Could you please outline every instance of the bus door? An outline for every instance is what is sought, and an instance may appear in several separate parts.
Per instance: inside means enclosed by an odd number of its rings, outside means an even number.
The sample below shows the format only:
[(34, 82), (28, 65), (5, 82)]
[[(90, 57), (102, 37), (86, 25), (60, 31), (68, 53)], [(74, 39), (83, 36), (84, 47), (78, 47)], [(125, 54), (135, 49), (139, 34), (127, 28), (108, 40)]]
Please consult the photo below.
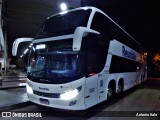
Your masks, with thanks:
[(91, 76), (87, 78), (86, 77), (86, 81), (85, 96), (85, 104), (86, 108), (90, 107), (96, 104), (97, 104), (97, 86), (98, 74), (92, 75), (94, 73), (90, 74)]
[(96, 104), (97, 104), (97, 82), (98, 78), (97, 69), (97, 57), (95, 53), (91, 51), (87, 51), (85, 59), (86, 59), (86, 81), (85, 96), (85, 102), (86, 108), (90, 107)]

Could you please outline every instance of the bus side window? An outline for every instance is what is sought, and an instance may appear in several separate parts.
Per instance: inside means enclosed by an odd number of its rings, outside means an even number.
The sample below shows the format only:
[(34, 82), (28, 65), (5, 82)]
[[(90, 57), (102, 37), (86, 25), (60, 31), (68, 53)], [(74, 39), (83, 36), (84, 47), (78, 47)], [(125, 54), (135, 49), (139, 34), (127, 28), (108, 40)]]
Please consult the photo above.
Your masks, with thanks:
[(86, 44), (85, 49), (86, 53), (85, 58), (86, 66), (86, 70), (87, 74), (93, 73), (97, 73), (101, 72), (104, 67), (104, 66), (106, 62), (106, 58), (107, 52), (105, 48), (103, 43), (101, 43), (101, 37), (98, 35), (93, 34), (89, 34), (85, 39), (86, 42), (84, 43)]
[(100, 35), (95, 34), (91, 34), (91, 33), (87, 35), (87, 36), (83, 38), (82, 47), (86, 52), (85, 60), (86, 64), (86, 73), (89, 74), (94, 74), (98, 73), (102, 71), (105, 65), (108, 52), (108, 51), (110, 40), (112, 40), (110, 32), (110, 23), (107, 17), (102, 14), (98, 12), (96, 12), (93, 18), (91, 25), (91, 29), (95, 30), (101, 33), (100, 34)]
[(111, 22), (110, 21), (107, 17), (102, 14), (98, 12), (96, 12), (92, 21), (91, 25), (91, 29), (95, 30), (99, 32), (100, 32), (101, 40), (99, 40), (105, 44), (105, 45), (109, 46), (109, 43), (108, 45), (109, 41), (113, 38), (111, 37), (112, 35), (111, 36), (110, 26)]
[[(90, 34), (84, 39), (86, 39), (86, 43), (87, 45), (86, 49), (88, 52), (88, 60), (87, 58), (88, 64), (88, 69), (90, 72), (90, 68), (92, 68), (92, 73), (93, 72), (98, 73), (102, 71), (105, 65), (108, 52), (108, 51), (110, 40), (112, 40), (110, 32), (110, 23), (107, 17), (102, 14), (98, 12), (96, 12), (93, 18), (91, 25), (91, 29), (95, 30), (101, 33), (99, 34), (101, 35)], [(93, 63), (92, 67), (89, 64)]]

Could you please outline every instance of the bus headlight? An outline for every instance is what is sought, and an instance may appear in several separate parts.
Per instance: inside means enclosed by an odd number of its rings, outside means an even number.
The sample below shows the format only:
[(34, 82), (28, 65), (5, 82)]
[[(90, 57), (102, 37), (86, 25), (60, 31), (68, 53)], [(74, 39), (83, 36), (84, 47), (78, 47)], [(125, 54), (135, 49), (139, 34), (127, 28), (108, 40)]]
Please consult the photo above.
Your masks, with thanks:
[(32, 94), (33, 94), (33, 90), (32, 87), (27, 84), (26, 85), (27, 93)]
[(81, 90), (82, 88), (82, 86), (80, 86), (80, 87), (71, 91), (66, 92), (61, 94), (60, 97), (60, 99), (65, 100), (69, 100), (75, 98)]

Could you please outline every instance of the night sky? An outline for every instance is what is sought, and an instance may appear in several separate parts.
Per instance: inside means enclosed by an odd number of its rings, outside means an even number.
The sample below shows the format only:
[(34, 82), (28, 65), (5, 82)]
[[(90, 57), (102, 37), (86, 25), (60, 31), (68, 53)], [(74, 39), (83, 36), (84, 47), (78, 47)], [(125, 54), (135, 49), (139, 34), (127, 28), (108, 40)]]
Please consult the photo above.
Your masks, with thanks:
[(160, 20), (159, 15), (160, 8), (158, 3), (154, 1), (140, 0), (82, 0), (82, 6), (86, 6), (88, 5), (95, 6), (101, 9), (106, 13), (115, 21), (121, 26), (128, 32), (138, 41), (149, 51), (154, 50), (152, 51), (159, 50), (160, 48), (158, 42), (159, 36), (159, 32)]

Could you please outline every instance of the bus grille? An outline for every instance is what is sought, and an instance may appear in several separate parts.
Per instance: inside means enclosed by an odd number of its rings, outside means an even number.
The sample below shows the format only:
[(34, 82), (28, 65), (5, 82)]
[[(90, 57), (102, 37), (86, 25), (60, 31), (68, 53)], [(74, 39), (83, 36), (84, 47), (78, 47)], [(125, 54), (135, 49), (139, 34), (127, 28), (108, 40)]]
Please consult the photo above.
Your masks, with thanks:
[(59, 98), (60, 96), (60, 94), (58, 93), (45, 93), (33, 90), (33, 93), (36, 95), (44, 97), (53, 98)]

